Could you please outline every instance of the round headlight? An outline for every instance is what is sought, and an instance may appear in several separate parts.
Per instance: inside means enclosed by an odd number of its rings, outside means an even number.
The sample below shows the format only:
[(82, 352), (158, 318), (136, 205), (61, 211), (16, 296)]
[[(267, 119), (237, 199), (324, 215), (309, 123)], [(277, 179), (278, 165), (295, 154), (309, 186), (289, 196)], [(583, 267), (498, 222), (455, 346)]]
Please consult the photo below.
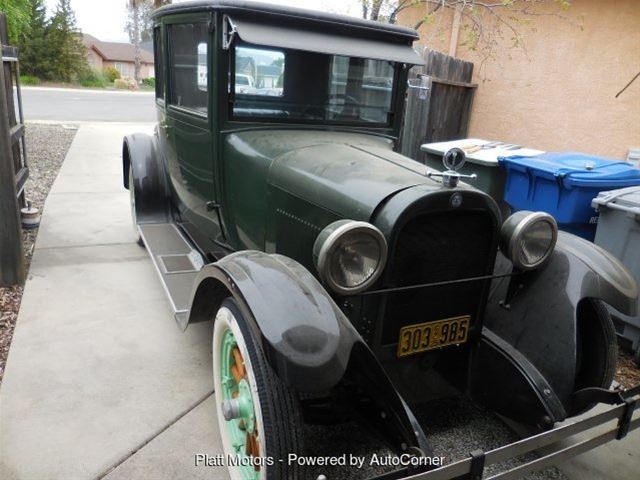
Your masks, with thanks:
[(373, 284), (379, 277), (385, 265), (387, 253), (387, 245), (383, 234), (374, 226), (366, 222), (349, 220), (341, 220), (332, 223), (322, 230), (315, 241), (313, 250), (315, 264), (321, 279), (327, 286), (337, 293), (345, 295), (359, 293)]
[(554, 218), (546, 212), (519, 211), (507, 218), (502, 227), (500, 244), (502, 252), (513, 262), (514, 266), (523, 270), (534, 270), (544, 264), (551, 254), (555, 246), (557, 238), (557, 224)]

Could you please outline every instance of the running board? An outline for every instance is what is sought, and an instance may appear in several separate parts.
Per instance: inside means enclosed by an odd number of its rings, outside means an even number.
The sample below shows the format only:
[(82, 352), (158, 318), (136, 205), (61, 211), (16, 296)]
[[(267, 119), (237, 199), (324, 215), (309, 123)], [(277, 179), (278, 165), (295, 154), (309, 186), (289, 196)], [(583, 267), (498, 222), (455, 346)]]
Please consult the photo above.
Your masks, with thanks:
[(191, 299), (192, 289), (198, 273), (204, 265), (204, 259), (174, 223), (155, 223), (153, 224), (143, 224), (138, 226), (141, 237), (154, 264), (174, 312), (174, 316), (177, 322), (182, 329), (186, 328)]

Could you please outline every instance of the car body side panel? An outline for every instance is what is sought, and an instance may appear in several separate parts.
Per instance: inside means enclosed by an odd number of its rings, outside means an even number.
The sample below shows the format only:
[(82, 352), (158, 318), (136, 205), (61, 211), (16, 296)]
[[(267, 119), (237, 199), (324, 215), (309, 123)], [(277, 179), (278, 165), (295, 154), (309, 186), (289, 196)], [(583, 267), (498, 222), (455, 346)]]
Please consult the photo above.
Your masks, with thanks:
[[(577, 324), (576, 311), (581, 299), (594, 298), (627, 311), (633, 307), (637, 289), (632, 278), (612, 256), (592, 244), (570, 234), (560, 232), (556, 248), (549, 261), (543, 268), (525, 274), (512, 280), (517, 283), (514, 296), (508, 302), (508, 309), (499, 304), (505, 300), (510, 280), (506, 278), (494, 280), (485, 316), (485, 325), (524, 355), (544, 376), (567, 408), (574, 389), (577, 361)], [(500, 253), (496, 262), (495, 274), (508, 273), (511, 269), (511, 263)]]

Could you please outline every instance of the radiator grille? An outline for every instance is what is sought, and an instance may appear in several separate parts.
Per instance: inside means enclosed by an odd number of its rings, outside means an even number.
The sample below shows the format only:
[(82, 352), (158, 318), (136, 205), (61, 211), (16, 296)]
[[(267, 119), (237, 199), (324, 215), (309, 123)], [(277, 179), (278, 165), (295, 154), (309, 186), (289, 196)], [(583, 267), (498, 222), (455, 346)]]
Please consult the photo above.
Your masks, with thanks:
[[(494, 235), (491, 216), (487, 212), (479, 211), (447, 211), (423, 214), (409, 221), (398, 234), (393, 256), (388, 263), (388, 271), (385, 282), (387, 287), (396, 287), (453, 280), (489, 274), (495, 253), (491, 253)], [(382, 340), (383, 344), (396, 343), (401, 326), (439, 320), (460, 315), (471, 315), (473, 323), (482, 302), (485, 282), (477, 281), (453, 285), (433, 287), (389, 294), (385, 308)]]

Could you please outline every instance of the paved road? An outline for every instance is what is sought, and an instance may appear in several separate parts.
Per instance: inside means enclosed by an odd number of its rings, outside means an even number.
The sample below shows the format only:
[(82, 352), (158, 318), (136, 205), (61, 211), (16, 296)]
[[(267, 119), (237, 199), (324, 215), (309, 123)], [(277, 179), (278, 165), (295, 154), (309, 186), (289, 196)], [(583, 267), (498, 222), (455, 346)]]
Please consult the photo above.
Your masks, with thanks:
[(26, 122), (40, 120), (69, 121), (98, 121), (121, 122), (155, 122), (155, 114), (154, 97), (152, 92), (102, 91), (36, 87), (23, 87), (22, 91), (24, 115)]

